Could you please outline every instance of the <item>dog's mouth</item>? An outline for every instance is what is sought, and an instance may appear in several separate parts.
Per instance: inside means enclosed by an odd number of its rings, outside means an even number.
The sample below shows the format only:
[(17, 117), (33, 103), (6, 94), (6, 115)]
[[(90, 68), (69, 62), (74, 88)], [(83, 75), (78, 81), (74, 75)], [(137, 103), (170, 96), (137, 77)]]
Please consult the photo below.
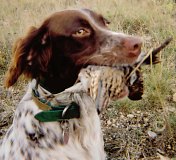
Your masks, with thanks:
[(132, 54), (128, 55), (117, 53), (106, 52), (106, 53), (101, 54), (97, 54), (89, 57), (89, 56), (85, 58), (88, 60), (82, 59), (82, 60), (78, 62), (78, 64), (84, 62), (84, 68), (89, 65), (104, 66), (113, 67), (117, 67), (117, 68), (131, 65), (132, 66), (136, 63), (142, 59), (140, 58), (145, 56), (145, 54), (144, 52), (140, 52), (140, 53), (141, 54), (137, 55)]

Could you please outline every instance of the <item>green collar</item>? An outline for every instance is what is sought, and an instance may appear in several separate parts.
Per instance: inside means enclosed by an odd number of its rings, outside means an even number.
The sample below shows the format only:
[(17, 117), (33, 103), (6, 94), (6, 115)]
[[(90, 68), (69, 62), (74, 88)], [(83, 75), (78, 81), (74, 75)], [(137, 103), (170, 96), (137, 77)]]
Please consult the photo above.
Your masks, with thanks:
[(48, 103), (46, 99), (41, 99), (37, 90), (35, 89), (33, 89), (32, 92), (32, 97), (34, 101), (38, 107), (39, 109), (43, 110), (35, 115), (35, 118), (41, 122), (48, 122), (61, 121), (70, 119), (75, 118), (79, 118), (80, 116), (80, 110), (79, 105), (74, 102), (72, 102), (68, 105), (63, 105), (53, 106), (49, 101)]

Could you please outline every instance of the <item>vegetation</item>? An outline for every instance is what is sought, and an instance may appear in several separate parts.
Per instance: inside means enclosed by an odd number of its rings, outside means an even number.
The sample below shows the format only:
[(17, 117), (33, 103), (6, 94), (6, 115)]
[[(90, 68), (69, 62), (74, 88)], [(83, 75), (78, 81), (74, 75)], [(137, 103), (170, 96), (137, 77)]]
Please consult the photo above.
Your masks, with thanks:
[[(26, 85), (26, 81), (19, 81), (18, 84), (13, 91), (6, 90), (3, 86), (3, 80), (11, 55), (11, 49), (15, 39), (23, 35), (31, 25), (38, 26), (42, 20), (53, 12), (65, 9), (76, 8), (89, 8), (101, 13), (112, 22), (108, 27), (113, 30), (143, 37), (144, 41), (143, 50), (146, 52), (152, 48), (156, 48), (164, 40), (169, 37), (173, 37), (173, 42), (161, 52), (161, 63), (155, 66), (143, 67), (145, 91), (142, 100), (134, 102), (126, 99), (113, 103), (108, 109), (104, 115), (103, 122), (105, 126), (105, 147), (109, 155), (110, 159), (155, 159), (159, 158), (160, 154), (171, 158), (176, 157), (176, 100), (172, 97), (176, 92), (176, 40), (176, 3), (172, 0), (88, 0), (32, 0), (1, 0), (0, 21), (0, 105), (0, 136), (3, 136), (7, 127), (12, 121), (13, 114), (15, 107), (22, 95)], [(126, 127), (123, 131), (124, 124), (129, 125), (126, 120), (130, 118), (129, 114), (133, 115), (132, 117), (133, 121), (136, 116), (140, 119), (142, 114), (147, 114), (147, 118), (149, 119), (150, 127), (146, 128), (140, 127), (137, 129), (127, 132), (127, 137), (119, 137), (121, 138), (125, 138), (118, 141), (118, 136), (115, 138), (118, 143), (114, 144), (114, 139), (110, 140), (111, 139), (106, 140), (110, 131), (114, 136), (116, 132), (121, 132), (118, 134), (124, 135)], [(155, 143), (147, 141), (147, 130), (151, 130), (158, 134), (158, 138)], [(123, 147), (123, 152), (118, 152), (119, 149), (117, 145), (121, 145), (128, 140), (128, 146)], [(118, 117), (120, 122), (119, 122), (123, 127), (119, 130), (118, 126), (112, 126), (119, 121), (118, 120), (114, 121), (112, 120)], [(166, 149), (169, 144), (171, 152)], [(135, 120), (134, 122), (136, 125), (140, 122)], [(140, 150), (141, 156), (137, 156)], [(159, 149), (159, 157), (157, 153)], [(127, 119), (123, 121), (122, 119)]]

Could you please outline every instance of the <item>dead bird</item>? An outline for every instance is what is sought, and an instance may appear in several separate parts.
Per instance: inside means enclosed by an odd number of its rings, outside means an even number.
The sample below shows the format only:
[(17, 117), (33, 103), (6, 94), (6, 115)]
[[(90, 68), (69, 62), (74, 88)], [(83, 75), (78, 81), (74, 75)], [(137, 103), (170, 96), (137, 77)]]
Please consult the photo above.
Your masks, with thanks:
[(111, 100), (117, 100), (126, 96), (128, 96), (129, 99), (134, 100), (138, 100), (142, 99), (142, 96), (144, 91), (143, 78), (141, 68), (144, 65), (155, 64), (160, 63), (160, 59), (158, 53), (169, 44), (172, 39), (173, 38), (168, 38), (167, 40), (158, 47), (157, 48), (150, 51), (146, 54), (145, 53), (141, 53), (136, 62), (132, 65), (127, 65), (121, 66), (123, 65), (113, 67), (107, 66), (100, 66), (90, 65), (80, 71), (77, 82), (74, 86), (70, 88), (65, 90), (67, 92), (78, 92), (82, 91), (86, 92), (93, 98), (95, 102), (97, 107), (97, 111), (100, 112), (100, 110), (108, 105)]

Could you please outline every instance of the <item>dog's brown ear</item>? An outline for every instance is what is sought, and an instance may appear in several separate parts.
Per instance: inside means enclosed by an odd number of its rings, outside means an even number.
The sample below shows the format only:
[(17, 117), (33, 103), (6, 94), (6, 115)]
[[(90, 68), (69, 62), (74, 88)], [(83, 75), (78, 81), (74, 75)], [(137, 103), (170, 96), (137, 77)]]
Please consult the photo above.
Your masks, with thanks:
[(12, 59), (8, 70), (5, 79), (5, 86), (8, 87), (12, 86), (18, 79), (21, 74), (24, 74), (26, 77), (31, 78), (35, 78), (41, 75), (39, 74), (45, 72), (46, 72), (47, 68), (51, 55), (51, 44), (49, 34), (44, 24), (39, 28), (31, 27), (30, 30), (25, 37), (21, 38), (18, 39), (15, 44), (12, 53), (13, 51)]

